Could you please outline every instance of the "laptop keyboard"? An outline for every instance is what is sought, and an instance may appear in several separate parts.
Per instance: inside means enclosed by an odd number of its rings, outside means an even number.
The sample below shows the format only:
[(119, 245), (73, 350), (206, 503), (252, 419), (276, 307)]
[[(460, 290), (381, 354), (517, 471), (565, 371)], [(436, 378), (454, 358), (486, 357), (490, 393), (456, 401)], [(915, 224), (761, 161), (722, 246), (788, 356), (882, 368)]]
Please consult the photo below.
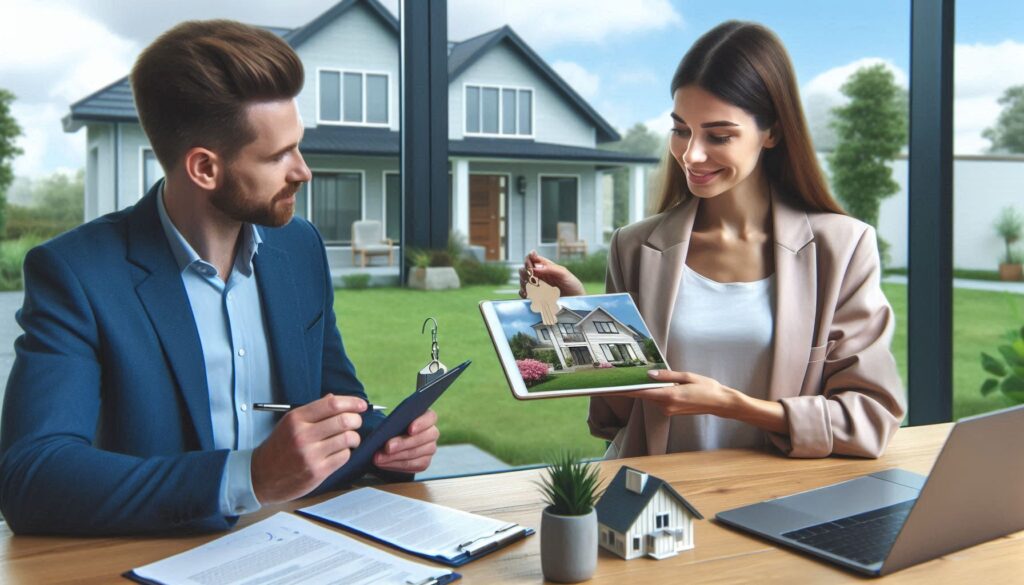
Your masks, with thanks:
[(789, 532), (781, 535), (803, 544), (867, 565), (883, 561), (891, 548), (894, 541), (916, 500), (909, 500), (905, 502)]

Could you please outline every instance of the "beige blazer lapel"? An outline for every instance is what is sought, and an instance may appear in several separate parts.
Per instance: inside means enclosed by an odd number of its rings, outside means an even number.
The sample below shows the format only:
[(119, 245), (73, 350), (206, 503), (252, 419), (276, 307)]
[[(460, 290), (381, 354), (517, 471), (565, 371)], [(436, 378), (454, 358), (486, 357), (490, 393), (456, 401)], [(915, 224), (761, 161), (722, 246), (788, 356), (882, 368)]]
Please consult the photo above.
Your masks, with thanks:
[(816, 247), (806, 212), (793, 207), (772, 190), (773, 227), (775, 244), (776, 297), (772, 368), (769, 389), (769, 400), (795, 395), (800, 390), (810, 354), (817, 303), (817, 271)]
[[(638, 297), (638, 305), (653, 338), (667, 356), (668, 352), (669, 330), (673, 311), (699, 200), (694, 198), (669, 213), (641, 246)], [(671, 420), (653, 407), (649, 407), (640, 400), (643, 410), (644, 426), (646, 433), (647, 453), (653, 455), (664, 454), (667, 449)]]

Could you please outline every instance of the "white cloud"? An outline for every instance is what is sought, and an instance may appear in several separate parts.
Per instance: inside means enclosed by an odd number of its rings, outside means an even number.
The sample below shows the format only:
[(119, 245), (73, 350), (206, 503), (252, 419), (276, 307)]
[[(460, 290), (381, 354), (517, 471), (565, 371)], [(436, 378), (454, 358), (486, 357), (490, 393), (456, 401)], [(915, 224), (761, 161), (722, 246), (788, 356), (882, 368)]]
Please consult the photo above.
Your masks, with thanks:
[(618, 83), (626, 85), (643, 85), (656, 84), (663, 81), (651, 69), (637, 69), (622, 71), (617, 74), (617, 79)]
[(556, 61), (552, 64), (552, 68), (574, 89), (583, 97), (588, 100), (594, 99), (598, 94), (600, 86), (600, 79), (598, 75), (590, 72), (580, 65), (574, 62), (566, 61)]
[(672, 127), (672, 122), (670, 116), (673, 108), (669, 107), (660, 115), (643, 122), (649, 130), (661, 136), (665, 136)]
[(889, 61), (873, 57), (868, 57), (840, 66), (828, 70), (816, 76), (801, 89), (804, 96), (817, 93), (834, 98), (838, 101), (842, 101), (844, 97), (841, 92), (841, 87), (851, 75), (861, 68), (872, 66), (881, 63), (894, 74), (895, 80), (898, 85), (905, 88), (908, 86), (908, 77), (905, 71), (897, 67)]
[(10, 110), (22, 129), (22, 134), (16, 142), (23, 151), (22, 155), (13, 160), (14, 175), (36, 178), (58, 171), (72, 171), (69, 167), (78, 168), (84, 166), (85, 150), (85, 131), (74, 134), (63, 133), (61, 119), (67, 110), (52, 103), (27, 104), (15, 102)]
[(683, 19), (668, 0), (633, 0), (626, 2), (619, 0), (562, 0), (556, 3), (545, 0), (520, 0), (500, 2), (481, 2), (477, 0), (455, 0), (449, 4), (449, 38), (461, 40), (508, 24), (535, 49), (542, 49), (561, 44), (586, 43), (601, 43), (613, 36), (644, 32), (682, 26)]

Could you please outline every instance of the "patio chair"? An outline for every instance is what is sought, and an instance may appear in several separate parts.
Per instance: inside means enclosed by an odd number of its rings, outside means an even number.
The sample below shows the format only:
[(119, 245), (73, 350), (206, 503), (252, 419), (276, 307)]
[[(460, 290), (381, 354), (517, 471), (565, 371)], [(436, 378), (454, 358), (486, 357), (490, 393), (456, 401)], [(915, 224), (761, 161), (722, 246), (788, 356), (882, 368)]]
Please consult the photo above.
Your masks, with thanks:
[(355, 265), (357, 256), (362, 256), (359, 266), (366, 267), (368, 256), (388, 256), (388, 266), (393, 265), (393, 255), (394, 245), (392, 240), (384, 237), (382, 222), (375, 220), (359, 220), (352, 223), (352, 243), (353, 265)]
[(587, 245), (585, 241), (578, 239), (577, 226), (575, 222), (557, 222), (557, 259), (561, 260), (564, 256), (577, 255), (585, 258), (587, 252)]

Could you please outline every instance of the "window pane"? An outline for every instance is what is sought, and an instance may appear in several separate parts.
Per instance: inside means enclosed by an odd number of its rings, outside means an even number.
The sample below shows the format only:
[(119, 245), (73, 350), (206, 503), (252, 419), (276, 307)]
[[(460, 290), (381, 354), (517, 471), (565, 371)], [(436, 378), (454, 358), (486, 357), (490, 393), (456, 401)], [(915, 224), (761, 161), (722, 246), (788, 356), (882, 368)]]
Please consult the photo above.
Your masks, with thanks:
[(367, 123), (388, 123), (388, 80), (387, 76), (379, 75), (367, 75)]
[(361, 175), (354, 173), (325, 174), (315, 173), (313, 179), (313, 221), (326, 242), (346, 245), (350, 243), (352, 223), (362, 218), (361, 199)]
[(295, 210), (294, 215), (308, 220), (308, 214), (307, 203), (309, 188), (309, 183), (304, 183), (297, 192), (296, 197)]
[(480, 113), (480, 106), (479, 101), (480, 88), (473, 86), (467, 86), (466, 91), (466, 131), (472, 133), (476, 133), (480, 132), (480, 123), (479, 119)]
[(164, 172), (152, 150), (146, 149), (143, 152), (143, 194), (147, 193), (157, 181), (164, 176)]
[(498, 133), (498, 88), (482, 88), (482, 95), (483, 121), (483, 132), (495, 134)]
[(391, 239), (396, 243), (400, 241), (402, 228), (401, 221), (401, 186), (400, 175), (396, 173), (389, 173), (385, 175), (385, 204), (386, 226), (386, 237)]
[(336, 72), (321, 71), (319, 81), (320, 109), (319, 115), (321, 120), (330, 121), (340, 121), (340, 74)]
[(362, 85), (362, 74), (354, 73), (344, 73), (344, 121), (349, 122), (363, 122), (363, 113), (362, 102), (363, 98)]
[(520, 90), (518, 103), (519, 107), (519, 122), (518, 126), (519, 134), (528, 135), (532, 135), (532, 91), (526, 90)]
[(577, 222), (577, 179), (573, 177), (544, 177), (541, 181), (541, 239), (543, 243), (552, 243), (557, 241), (557, 222)]
[(516, 91), (511, 89), (504, 89), (502, 92), (502, 134), (516, 134)]

